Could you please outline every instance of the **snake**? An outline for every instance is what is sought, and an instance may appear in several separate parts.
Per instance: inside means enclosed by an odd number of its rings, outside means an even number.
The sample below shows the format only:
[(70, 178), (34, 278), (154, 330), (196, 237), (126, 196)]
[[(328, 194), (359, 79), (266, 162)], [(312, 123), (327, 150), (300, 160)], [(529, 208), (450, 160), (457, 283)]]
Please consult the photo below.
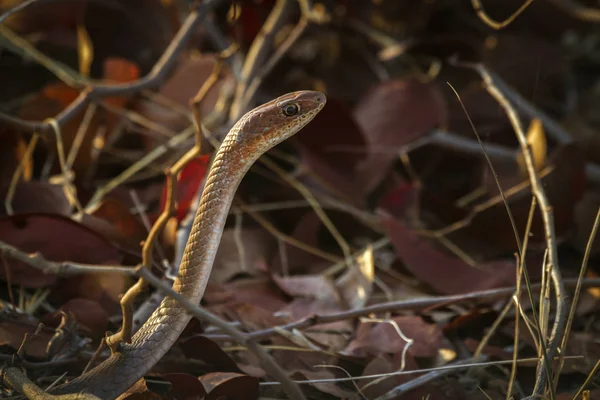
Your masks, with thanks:
[[(239, 185), (251, 166), (267, 151), (294, 135), (310, 122), (326, 105), (326, 96), (320, 92), (305, 90), (286, 94), (259, 106), (246, 113), (237, 121), (224, 138), (214, 157), (207, 175), (190, 234), (186, 244), (178, 274), (172, 288), (194, 304), (199, 304), (205, 291), (230, 209)], [(127, 390), (152, 369), (174, 344), (192, 317), (181, 304), (167, 295), (160, 305), (133, 336), (130, 343), (121, 343), (119, 349), (97, 366), (84, 374), (50, 391), (53, 394), (84, 393), (104, 399), (114, 399)]]

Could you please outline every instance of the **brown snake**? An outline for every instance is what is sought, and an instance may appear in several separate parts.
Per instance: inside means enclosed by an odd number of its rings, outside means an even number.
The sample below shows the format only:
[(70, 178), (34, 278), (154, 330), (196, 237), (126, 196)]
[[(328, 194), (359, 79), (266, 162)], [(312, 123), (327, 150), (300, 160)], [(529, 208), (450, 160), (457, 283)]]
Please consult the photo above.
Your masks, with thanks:
[[(296, 133), (313, 119), (326, 103), (326, 98), (322, 93), (311, 91), (301, 91), (287, 94), (258, 107), (247, 113), (232, 127), (219, 148), (209, 171), (190, 235), (186, 245), (178, 276), (172, 288), (184, 296), (194, 304), (199, 304), (205, 290), (233, 198), (241, 181), (251, 166), (262, 154)], [(176, 300), (166, 297), (159, 307), (133, 337), (130, 344), (122, 343), (119, 351), (85, 374), (51, 391), (53, 394), (88, 393), (103, 399), (114, 399), (134, 384), (152, 368), (173, 345), (192, 317)]]

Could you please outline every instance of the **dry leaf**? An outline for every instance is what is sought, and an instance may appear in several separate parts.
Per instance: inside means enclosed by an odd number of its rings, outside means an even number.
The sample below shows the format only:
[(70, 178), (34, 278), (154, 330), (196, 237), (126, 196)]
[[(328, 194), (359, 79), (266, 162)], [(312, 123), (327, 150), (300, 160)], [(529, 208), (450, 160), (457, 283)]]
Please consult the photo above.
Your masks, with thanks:
[[(547, 142), (542, 123), (539, 119), (533, 119), (530, 124), (527, 134), (527, 142), (530, 147), (533, 159), (535, 169), (538, 171), (542, 169), (546, 163), (547, 149)], [(521, 151), (516, 159), (519, 167), (522, 178), (526, 178), (529, 176), (523, 153)]]

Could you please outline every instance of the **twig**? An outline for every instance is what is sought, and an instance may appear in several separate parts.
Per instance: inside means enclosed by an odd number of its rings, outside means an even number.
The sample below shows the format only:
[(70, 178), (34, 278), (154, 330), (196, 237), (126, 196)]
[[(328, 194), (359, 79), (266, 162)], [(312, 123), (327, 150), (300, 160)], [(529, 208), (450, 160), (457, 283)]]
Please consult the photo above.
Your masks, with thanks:
[(511, 15), (503, 21), (497, 21), (488, 16), (483, 7), (480, 0), (471, 0), (472, 5), (474, 10), (481, 20), (489, 26), (494, 29), (499, 30), (507, 26), (515, 20), (534, 0), (527, 0)]
[[(489, 301), (515, 295), (523, 291), (517, 292), (517, 287), (506, 287), (493, 289), (456, 295), (436, 296), (380, 303), (359, 309), (327, 314), (317, 314), (283, 325), (252, 332), (248, 334), (248, 338), (254, 340), (261, 340), (266, 339), (282, 330), (303, 329), (317, 325), (357, 318), (371, 314), (396, 312), (403, 310), (418, 310), (424, 308), (433, 308), (444, 305), (470, 301)], [(595, 287), (600, 286), (600, 278), (582, 280), (582, 288)], [(219, 341), (231, 340), (231, 336), (218, 334), (205, 334), (208, 339)], [(565, 285), (572, 287), (577, 285), (578, 279), (573, 279), (564, 280)], [(542, 285), (538, 283), (530, 285), (532, 290), (539, 290)]]
[[(534, 391), (532, 396), (541, 395), (546, 385), (546, 380), (550, 378), (550, 369), (549, 360), (553, 359), (560, 345), (566, 322), (567, 315), (565, 306), (566, 298), (563, 284), (560, 272), (552, 208), (549, 202), (539, 176), (536, 170), (531, 150), (524, 133), (518, 116), (498, 87), (494, 85), (494, 81), (484, 66), (480, 64), (473, 66), (481, 76), (488, 91), (504, 109), (513, 127), (522, 150), (529, 176), (532, 192), (537, 199), (544, 224), (550, 273), (556, 295), (556, 317), (547, 348), (542, 357)], [(551, 391), (551, 397), (554, 397)]]
[(7, 214), (9, 215), (13, 215), (14, 211), (12, 206), (12, 202), (16, 188), (23, 173), (25, 166), (31, 158), (34, 150), (36, 146), (39, 139), (39, 134), (34, 134), (28, 144), (24, 154), (20, 161), (18, 166), (13, 174), (9, 187), (6, 194), (4, 202)]
[(588, 386), (596, 376), (596, 374), (600, 368), (600, 360), (598, 360), (586, 378), (585, 382), (583, 383), (577, 393), (573, 396), (573, 400), (579, 400), (583, 392)]
[(251, 351), (260, 359), (262, 367), (270, 374), (279, 381), (290, 398), (297, 400), (306, 400), (298, 385), (294, 383), (265, 350), (248, 335), (235, 328), (233, 325), (219, 318), (215, 315), (197, 305), (193, 304), (186, 298), (172, 289), (159, 279), (150, 273), (146, 268), (138, 267), (138, 276), (146, 281), (156, 288), (177, 301), (189, 311), (193, 316), (201, 321), (215, 325), (225, 332), (234, 340), (239, 344), (245, 346)]
[(18, 260), (45, 273), (51, 273), (61, 277), (65, 277), (91, 273), (119, 273), (131, 276), (135, 276), (135, 268), (119, 266), (103, 265), (80, 264), (67, 261), (61, 262), (52, 262), (47, 260), (39, 253), (28, 254), (11, 245), (7, 244), (6, 242), (0, 241), (0, 250), (6, 257)]
[(154, 149), (145, 156), (115, 177), (105, 185), (98, 189), (96, 191), (86, 206), (84, 210), (88, 213), (96, 207), (105, 196), (128, 179), (160, 157), (165, 154), (171, 149), (178, 147), (192, 137), (194, 133), (194, 127), (190, 126), (177, 135), (168, 140), (166, 143)]
[[(460, 364), (456, 363), (439, 367), (402, 371), (396, 371), (387, 373), (375, 374), (371, 375), (353, 376), (345, 378), (317, 379), (303, 380), (296, 381), (296, 383), (304, 384), (325, 383), (335, 383), (356, 381), (377, 378), (382, 378), (405, 375), (410, 375), (434, 372), (448, 370), (458, 371), (471, 368), (483, 368), (509, 364), (513, 362), (510, 360), (501, 360), (499, 361), (492, 361), (476, 363)], [(537, 358), (526, 358), (518, 360), (519, 364), (534, 364), (540, 360)], [(279, 382), (261, 382), (260, 386), (270, 386), (279, 385)], [(580, 359), (585, 358), (582, 356), (566, 357), (572, 359)]]
[(299, 38), (305, 30), (308, 25), (308, 21), (306, 18), (302, 17), (298, 23), (280, 46), (278, 47), (273, 55), (260, 70), (256, 72), (256, 76), (251, 81), (242, 97), (241, 104), (238, 110), (238, 116), (249, 110), (253, 100), (258, 90), (266, 77)]
[[(383, 395), (376, 398), (376, 400), (387, 400), (396, 399), (405, 394), (434, 380), (455, 372), (455, 369), (442, 369), (429, 372), (410, 381), (395, 387)], [(487, 356), (479, 356), (479, 357), (461, 360), (446, 366), (459, 367), (464, 365), (487, 361)]]
[(336, 241), (344, 254), (344, 258), (347, 262), (349, 268), (352, 264), (352, 260), (350, 247), (343, 237), (324, 211), (310, 190), (298, 180), (281, 168), (273, 161), (269, 158), (265, 156), (260, 158), (259, 162), (265, 165), (298, 191), (309, 203), (314, 211)]
[(57, 0), (25, 0), (6, 11), (1, 15), (0, 16), (0, 24), (4, 23), (6, 20), (14, 14), (21, 11), (27, 7), (35, 3), (46, 3), (51, 2)]
[[(594, 241), (600, 225), (600, 208), (599, 208), (591, 231), (585, 251), (579, 276), (579, 282), (585, 278), (589, 260)], [(562, 344), (562, 348), (566, 348), (568, 341), (572, 325), (576, 312), (579, 299), (581, 292), (581, 284), (578, 282), (574, 293), (568, 320), (566, 326)], [(560, 362), (556, 372), (556, 377), (555, 384), (558, 384), (558, 378), (563, 366), (564, 352), (561, 352), (560, 357)]]
[(237, 121), (245, 111), (242, 108), (242, 102), (247, 90), (248, 86), (253, 80), (257, 70), (262, 67), (273, 47), (275, 39), (275, 35), (280, 31), (287, 21), (291, 13), (294, 0), (276, 0), (269, 15), (251, 44), (245, 59), (241, 72), (241, 76), (236, 88), (234, 99), (230, 111), (230, 121)]
[[(135, 81), (121, 84), (108, 84), (94, 81), (88, 84), (87, 89), (83, 90), (79, 97), (58, 115), (54, 119), (58, 125), (62, 125), (69, 121), (91, 101), (110, 96), (122, 96), (136, 93), (142, 90), (158, 86), (165, 78), (175, 63), (179, 54), (184, 48), (198, 24), (204, 20), (209, 12), (224, 0), (207, 0), (201, 2), (192, 10), (171, 42), (150, 72), (145, 76)], [(0, 112), (0, 122), (17, 129), (30, 132), (37, 132), (43, 135), (52, 134), (52, 127), (47, 121), (39, 122), (26, 121)], [(64, 78), (75, 87), (81, 88), (80, 82)]]
[(600, 9), (588, 7), (583, 6), (575, 1), (569, 0), (546, 0), (550, 1), (560, 8), (567, 12), (573, 16), (587, 22), (600, 22)]

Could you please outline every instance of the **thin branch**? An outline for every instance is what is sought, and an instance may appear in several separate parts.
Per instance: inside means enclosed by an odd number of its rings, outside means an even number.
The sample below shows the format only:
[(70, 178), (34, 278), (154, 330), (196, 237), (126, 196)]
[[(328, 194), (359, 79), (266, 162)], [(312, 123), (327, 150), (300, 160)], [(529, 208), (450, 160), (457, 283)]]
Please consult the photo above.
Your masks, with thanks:
[(36, 253), (28, 254), (5, 242), (0, 241), (0, 252), (8, 258), (11, 258), (22, 262), (45, 273), (51, 273), (61, 277), (65, 277), (93, 273), (119, 273), (131, 276), (135, 276), (135, 268), (129, 267), (106, 265), (95, 265), (74, 263), (69, 261), (59, 262), (54, 262), (46, 260), (40, 253)]
[(494, 29), (499, 30), (507, 26), (513, 22), (534, 0), (527, 0), (511, 15), (503, 21), (497, 21), (493, 19), (486, 13), (480, 0), (471, 0), (472, 5), (474, 10), (481, 20), (489, 26)]
[(552, 2), (558, 7), (575, 17), (584, 21), (589, 22), (600, 22), (600, 9), (596, 8), (587, 7), (583, 6), (575, 1), (571, 0), (546, 0)]
[[(432, 381), (451, 374), (457, 371), (453, 368), (447, 368), (445, 369), (435, 370), (427, 373), (400, 385), (395, 387), (386, 393), (376, 398), (376, 400), (389, 400), (396, 399), (405, 394)], [(478, 356), (480, 357), (461, 360), (448, 365), (445, 367), (458, 367), (466, 365), (470, 365), (488, 360), (486, 356)]]
[[(79, 97), (58, 115), (54, 118), (59, 126), (69, 121), (91, 101), (110, 96), (122, 96), (136, 93), (142, 90), (158, 86), (165, 78), (177, 60), (177, 56), (181, 53), (198, 24), (202, 22), (210, 11), (224, 0), (206, 0), (199, 3), (190, 13), (171, 42), (155, 65), (147, 75), (133, 82), (117, 84), (108, 84), (94, 81), (89, 83), (87, 89), (83, 90)], [(46, 121), (41, 122), (27, 121), (13, 117), (4, 113), (0, 113), (0, 122), (17, 129), (30, 132), (37, 132), (44, 135), (52, 133), (52, 126)], [(80, 85), (72, 80), (71, 84), (78, 86)]]
[(497, 86), (486, 68), (480, 64), (473, 67), (480, 74), (488, 91), (504, 109), (512, 125), (521, 146), (529, 176), (532, 192), (537, 199), (544, 224), (550, 273), (556, 295), (556, 316), (550, 339), (541, 361), (535, 387), (532, 396), (541, 395), (546, 385), (546, 380), (550, 378), (549, 361), (553, 359), (560, 345), (565, 327), (567, 315), (566, 304), (566, 296), (560, 272), (552, 206), (549, 202), (534, 163), (533, 156), (525, 134), (522, 129), (521, 122), (515, 111), (511, 106), (506, 98)]
[[(371, 314), (386, 313), (410, 310), (429, 309), (444, 305), (473, 301), (481, 302), (504, 298), (517, 295), (517, 287), (505, 287), (456, 295), (436, 296), (380, 303), (359, 309), (327, 314), (317, 314), (283, 325), (252, 332), (248, 334), (248, 338), (254, 340), (264, 340), (283, 330), (305, 329), (316, 325), (358, 318)], [(586, 279), (581, 282), (582, 288), (600, 287), (600, 278), (593, 279)], [(216, 334), (205, 334), (208, 339), (219, 341), (231, 340), (230, 335)], [(578, 279), (573, 278), (564, 280), (564, 284), (569, 287), (577, 286)], [(530, 285), (532, 290), (538, 290), (543, 286), (539, 283)], [(520, 289), (519, 293), (524, 291)]]
[[(591, 252), (596, 235), (600, 226), (600, 208), (599, 208), (591, 231), (585, 251), (579, 276), (579, 282), (580, 282), (585, 278), (587, 270), (589, 258), (590, 258)], [(578, 283), (575, 289), (571, 306), (571, 310), (569, 316), (565, 330), (562, 344), (562, 348), (566, 348), (568, 341), (572, 325), (576, 312), (579, 299), (581, 292), (581, 284)], [(556, 374), (557, 375), (556, 384), (558, 381), (558, 377), (563, 367), (564, 351), (561, 354), (561, 361), (558, 366)]]
[(269, 54), (273, 51), (275, 36), (283, 27), (287, 22), (292, 11), (294, 0), (276, 0), (269, 15), (254, 39), (251, 45), (243, 65), (240, 79), (237, 85), (234, 98), (230, 112), (230, 120), (237, 121), (245, 111), (242, 108), (242, 103), (247, 91), (249, 85), (254, 78), (257, 72), (263, 65)]

